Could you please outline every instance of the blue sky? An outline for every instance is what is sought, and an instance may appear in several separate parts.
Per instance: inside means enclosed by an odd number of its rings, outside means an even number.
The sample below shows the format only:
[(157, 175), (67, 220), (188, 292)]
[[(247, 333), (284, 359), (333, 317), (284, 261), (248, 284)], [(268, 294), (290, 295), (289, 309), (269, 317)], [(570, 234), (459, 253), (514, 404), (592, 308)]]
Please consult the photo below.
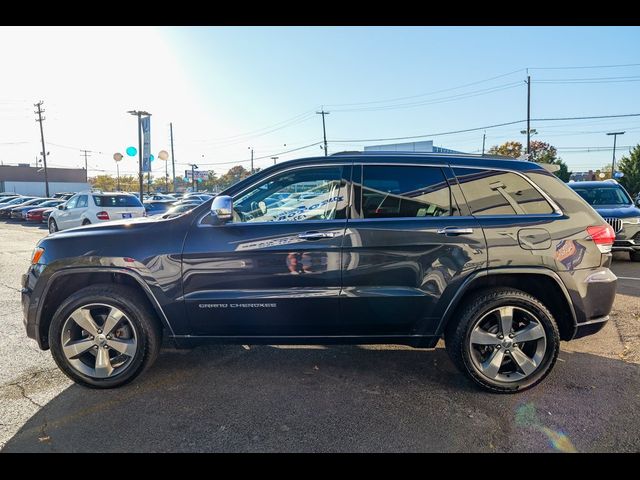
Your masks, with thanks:
[[(65, 166), (82, 165), (78, 148), (91, 149), (90, 174), (115, 170), (111, 155), (137, 142), (135, 124), (125, 111), (134, 107), (152, 111), (152, 151), (168, 148), (168, 122), (174, 123), (176, 158), (180, 172), (192, 161), (220, 173), (239, 161), (248, 168), (249, 146), (254, 148), (256, 157), (268, 156), (321, 141), (322, 137), (321, 117), (313, 113), (323, 105), (331, 113), (327, 118), (328, 151), (359, 150), (366, 144), (389, 143), (358, 140), (440, 133), (524, 119), (526, 115), (526, 69), (532, 77), (532, 118), (608, 115), (640, 113), (640, 65), (610, 68), (556, 68), (632, 64), (640, 64), (640, 28), (633, 27), (244, 27), (111, 29), (104, 27), (85, 30), (67, 29), (4, 31), (17, 46), (17, 54), (0, 53), (0, 59), (14, 68), (15, 80), (0, 93), (0, 122), (9, 125), (0, 132), (0, 160), (6, 163), (33, 161), (40, 149), (31, 104), (42, 99), (52, 115), (44, 125), (53, 149), (50, 162)], [(640, 143), (640, 117), (612, 119), (532, 122), (539, 133), (532, 138), (551, 142), (574, 171), (598, 168), (611, 162), (611, 140), (606, 131), (626, 130), (617, 143), (623, 147)], [(440, 146), (471, 152), (481, 149), (483, 130), (452, 135), (426, 136)], [(487, 147), (508, 140), (524, 140), (525, 123), (486, 130)], [(52, 60), (45, 77), (31, 67), (38, 49), (26, 43), (45, 33)], [(281, 160), (324, 153), (316, 146), (278, 156)], [(136, 169), (134, 158), (123, 163), (124, 171)], [(268, 158), (255, 161), (258, 167), (273, 163)], [(163, 170), (165, 166), (156, 160), (154, 168)], [(587, 153), (588, 147), (608, 148)], [(619, 148), (617, 158), (629, 149)]]

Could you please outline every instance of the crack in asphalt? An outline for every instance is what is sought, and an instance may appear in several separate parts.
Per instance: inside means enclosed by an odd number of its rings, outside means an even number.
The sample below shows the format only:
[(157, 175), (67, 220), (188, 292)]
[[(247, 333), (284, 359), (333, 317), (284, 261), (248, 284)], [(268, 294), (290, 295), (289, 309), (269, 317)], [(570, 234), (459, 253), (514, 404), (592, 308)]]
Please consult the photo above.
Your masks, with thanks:
[(16, 288), (8, 285), (4, 283), (0, 282), (0, 286), (17, 292), (20, 293), (21, 293), (21, 289)]

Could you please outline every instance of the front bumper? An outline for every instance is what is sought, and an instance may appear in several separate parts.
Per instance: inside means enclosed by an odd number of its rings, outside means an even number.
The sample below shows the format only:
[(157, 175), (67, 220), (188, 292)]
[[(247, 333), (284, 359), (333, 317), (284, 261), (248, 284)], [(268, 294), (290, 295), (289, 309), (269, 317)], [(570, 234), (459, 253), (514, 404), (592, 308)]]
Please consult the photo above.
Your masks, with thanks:
[(633, 225), (625, 224), (621, 231), (617, 233), (612, 249), (612, 251), (640, 251), (640, 225), (632, 224)]

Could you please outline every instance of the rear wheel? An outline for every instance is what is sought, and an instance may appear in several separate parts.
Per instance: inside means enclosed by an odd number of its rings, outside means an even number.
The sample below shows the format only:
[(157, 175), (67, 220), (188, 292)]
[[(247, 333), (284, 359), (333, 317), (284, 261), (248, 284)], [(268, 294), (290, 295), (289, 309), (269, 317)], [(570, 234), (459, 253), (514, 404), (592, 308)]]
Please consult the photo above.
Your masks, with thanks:
[(498, 288), (481, 291), (471, 297), (459, 311), (459, 320), (450, 322), (445, 333), (447, 351), (458, 368), (475, 382), (484, 388), (493, 392), (510, 393), (527, 389), (532, 387), (544, 379), (555, 363), (559, 350), (560, 340), (557, 326), (550, 312), (538, 299), (524, 292), (509, 288)]
[(56, 221), (53, 219), (51, 219), (50, 218), (48, 228), (49, 226), (49, 231), (50, 233), (54, 233), (58, 231), (58, 227)]
[(92, 223), (87, 219), (86, 219), (82, 222), (82, 226), (90, 225)]
[(640, 252), (636, 251), (632, 251), (634, 252), (630, 252), (630, 259), (631, 261), (640, 262)]
[(87, 287), (78, 291), (63, 302), (54, 315), (49, 330), (50, 345), (54, 359), (61, 370), (75, 382), (92, 388), (112, 388), (120, 386), (132, 380), (153, 363), (159, 351), (161, 343), (161, 328), (154, 313), (140, 294), (131, 288), (120, 285), (103, 284)]

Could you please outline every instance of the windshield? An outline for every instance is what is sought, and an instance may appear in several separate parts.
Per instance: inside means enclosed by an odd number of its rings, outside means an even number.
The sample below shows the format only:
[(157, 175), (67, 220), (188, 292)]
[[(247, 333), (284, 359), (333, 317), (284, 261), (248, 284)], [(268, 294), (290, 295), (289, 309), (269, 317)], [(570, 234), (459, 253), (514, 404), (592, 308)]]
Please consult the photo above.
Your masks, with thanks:
[(138, 198), (132, 195), (95, 195), (93, 196), (96, 206), (103, 207), (141, 207), (142, 205)]
[(33, 198), (31, 197), (19, 197), (21, 198), (17, 198), (11, 201), (6, 203), (6, 205), (20, 204), (25, 203)]
[(574, 187), (574, 190), (588, 203), (593, 206), (610, 205), (628, 205), (632, 203), (630, 199), (623, 189), (615, 187), (597, 187), (593, 188), (581, 187)]

